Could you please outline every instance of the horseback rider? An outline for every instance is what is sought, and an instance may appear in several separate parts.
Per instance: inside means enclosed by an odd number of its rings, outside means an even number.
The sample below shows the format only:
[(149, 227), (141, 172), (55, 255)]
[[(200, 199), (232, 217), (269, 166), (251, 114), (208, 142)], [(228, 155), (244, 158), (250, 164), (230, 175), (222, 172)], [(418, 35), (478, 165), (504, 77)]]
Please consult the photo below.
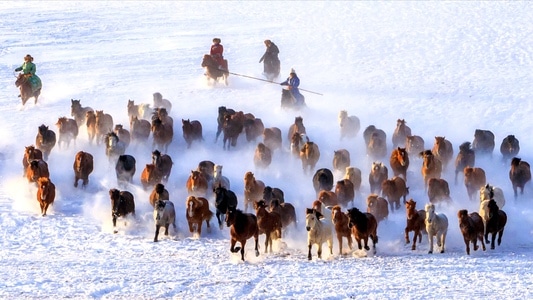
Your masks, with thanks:
[[(33, 58), (31, 55), (27, 54), (24, 58), (24, 63), (19, 67), (14, 70), (18, 72), (22, 71), (22, 76), (26, 77), (30, 82), (32, 87), (33, 92), (34, 91), (38, 89), (42, 86), (41, 79), (35, 74), (36, 72), (36, 66), (33, 62)], [(18, 96), (21, 97), (21, 95)]]
[(291, 68), (289, 76), (284, 82), (280, 83), (280, 85), (287, 86), (296, 102), (297, 105), (303, 104), (304, 100), (304, 99), (303, 95), (299, 92), (299, 88), (298, 87), (300, 83), (300, 81), (294, 69), (292, 68)]
[(264, 70), (263, 74), (273, 74), (276, 76), (278, 76), (280, 72), (280, 61), (278, 57), (279, 49), (272, 41), (267, 39), (264, 43), (266, 47), (266, 51), (265, 52), (259, 61), (259, 63), (264, 62)]
[(210, 54), (213, 59), (218, 63), (218, 68), (221, 70), (227, 70), (223, 56), (223, 51), (224, 49), (222, 44), (220, 44), (222, 39), (218, 38), (213, 38), (213, 43), (210, 49)]

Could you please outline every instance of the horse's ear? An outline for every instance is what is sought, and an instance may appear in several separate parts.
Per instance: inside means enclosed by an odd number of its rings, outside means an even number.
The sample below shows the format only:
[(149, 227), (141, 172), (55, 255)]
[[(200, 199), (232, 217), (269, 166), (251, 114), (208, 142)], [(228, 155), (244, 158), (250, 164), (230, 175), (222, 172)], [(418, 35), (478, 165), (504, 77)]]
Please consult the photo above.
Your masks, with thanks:
[(322, 213), (318, 212), (320, 211), (315, 210), (315, 214), (318, 219), (324, 218), (323, 217)]

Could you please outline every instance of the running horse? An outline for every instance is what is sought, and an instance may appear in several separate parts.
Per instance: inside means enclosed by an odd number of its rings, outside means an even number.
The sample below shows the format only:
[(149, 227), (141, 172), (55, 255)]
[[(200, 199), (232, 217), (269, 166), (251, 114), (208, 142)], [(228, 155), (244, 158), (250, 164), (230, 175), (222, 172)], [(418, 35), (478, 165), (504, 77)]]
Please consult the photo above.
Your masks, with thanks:
[(213, 79), (215, 85), (221, 77), (224, 81), (224, 83), (227, 87), (228, 83), (228, 79), (229, 73), (227, 65), (227, 60), (224, 60), (224, 62), (226, 70), (219, 69), (218, 63), (209, 55), (205, 54), (202, 61), (201, 65), (205, 70), (205, 76), (207, 77), (208, 83), (209, 85), (210, 79)]
[(42, 86), (37, 86), (35, 90), (34, 88), (33, 90), (31, 82), (27, 76), (21, 73), (22, 74), (19, 74), (15, 82), (16, 88), (17, 86), (20, 90), (20, 95), (22, 102), (23, 107), (27, 101), (31, 98), (34, 97), (35, 101), (34, 103), (36, 104), (40, 95)]

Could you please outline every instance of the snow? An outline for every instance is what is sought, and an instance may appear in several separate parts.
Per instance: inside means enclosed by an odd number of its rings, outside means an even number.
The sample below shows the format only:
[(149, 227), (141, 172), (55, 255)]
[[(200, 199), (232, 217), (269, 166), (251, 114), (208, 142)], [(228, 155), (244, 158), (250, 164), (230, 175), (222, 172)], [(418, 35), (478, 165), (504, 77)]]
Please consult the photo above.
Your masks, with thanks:
[[(410, 2), (200, 2), (194, 1), (66, 2), (2, 2), (0, 12), (0, 90), (0, 113), (3, 119), (0, 131), (0, 299), (142, 299), (146, 298), (199, 299), (320, 299), (447, 298), (531, 298), (533, 245), (532, 188), (528, 182), (524, 195), (515, 200), (508, 176), (509, 162), (502, 162), (499, 147), (503, 138), (512, 133), (520, 140), (520, 158), (533, 162), (531, 106), (533, 57), (532, 3), (527, 1)], [(450, 183), (453, 204), (436, 209), (446, 214), (450, 223), (445, 253), (429, 254), (426, 236), (414, 252), (404, 241), (405, 212), (403, 208), (378, 225), (377, 255), (356, 249), (339, 256), (336, 238), (332, 256), (326, 250), (320, 260), (313, 246), (313, 260), (308, 262), (304, 213), (315, 198), (310, 175), (303, 175), (300, 162), (290, 156), (286, 133), (296, 116), (302, 116), (310, 139), (318, 143), (322, 155), (316, 168), (332, 168), (333, 151), (343, 148), (350, 150), (352, 164), (363, 171), (363, 187), (354, 205), (362, 210), (370, 188), (366, 179), (372, 162), (366, 155), (361, 131), (371, 124), (386, 131), (389, 152), (397, 118), (405, 119), (415, 134), (422, 136), (428, 149), (437, 135), (444, 136), (454, 144), (454, 158), (462, 141), (472, 141), (475, 129), (491, 130), (497, 138), (492, 158), (476, 158), (476, 165), (485, 169), (488, 182), (504, 190), (508, 220), (501, 246), (467, 255), (457, 221), (458, 209), (478, 210), (477, 202), (468, 200), (464, 184), (453, 185), (453, 167), (442, 176)], [(52, 180), (57, 186), (56, 201), (45, 217), (40, 216), (35, 187), (22, 177), (21, 159), (24, 147), (34, 143), (38, 125), (45, 124), (57, 132), (57, 118), (70, 115), (70, 99), (81, 99), (82, 105), (104, 110), (128, 129), (127, 100), (151, 104), (154, 91), (172, 101), (175, 137), (168, 152), (175, 161), (167, 188), (176, 206), (178, 229), (154, 244), (154, 224), (148, 194), (140, 185), (140, 172), (150, 160), (151, 144), (127, 148), (138, 159), (134, 183), (126, 188), (135, 195), (137, 216), (119, 224), (119, 232), (113, 235), (108, 190), (117, 186), (114, 170), (105, 156), (103, 146), (90, 145), (83, 126), (75, 146), (65, 149), (54, 148), (48, 162)], [(264, 254), (264, 236), (260, 237), (261, 256), (255, 258), (252, 239), (246, 244), (245, 263), (229, 251), (229, 228), (218, 229), (215, 218), (211, 220), (212, 231), (192, 239), (185, 218), (186, 178), (202, 159), (224, 165), (223, 174), (229, 178), (242, 206), (244, 172), (253, 171), (258, 179), (285, 192), (287, 202), (295, 204), (299, 219), (298, 230), (290, 230), (271, 254)], [(234, 74), (229, 76), (229, 86), (207, 86), (200, 63), (214, 36), (222, 38), (231, 73), (261, 78), (262, 64), (257, 63), (264, 51), (263, 39), (271, 39), (281, 49), (282, 81), (290, 68), (297, 70), (303, 88), (323, 95), (304, 92), (308, 107), (302, 111), (280, 110), (280, 86)], [(215, 144), (217, 108), (222, 105), (260, 117), (267, 127), (278, 126), (283, 132), (284, 150), (275, 153), (271, 167), (257, 171), (252, 163), (255, 144), (240, 138), (236, 149), (223, 152), (221, 139)], [(31, 100), (22, 108), (12, 74), (27, 53), (32, 54), (44, 86), (37, 106)], [(95, 155), (95, 169), (85, 190), (73, 188), (72, 161), (79, 149)], [(420, 160), (412, 159), (408, 175), (409, 197), (417, 201), (419, 209), (427, 200), (420, 171)], [(339, 140), (338, 112), (343, 109), (360, 118), (362, 128), (356, 139)], [(188, 150), (181, 135), (180, 119), (201, 120), (205, 139)]]

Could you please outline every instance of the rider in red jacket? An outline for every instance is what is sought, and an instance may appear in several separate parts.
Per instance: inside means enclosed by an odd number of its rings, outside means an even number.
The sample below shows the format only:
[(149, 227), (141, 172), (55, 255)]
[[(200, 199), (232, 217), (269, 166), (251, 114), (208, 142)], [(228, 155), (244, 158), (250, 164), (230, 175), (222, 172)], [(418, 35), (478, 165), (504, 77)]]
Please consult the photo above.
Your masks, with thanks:
[(222, 44), (220, 44), (222, 39), (218, 38), (214, 38), (213, 41), (213, 45), (211, 46), (210, 53), (211, 57), (218, 63), (219, 67), (219, 69), (224, 69), (224, 70), (228, 69), (225, 66), (223, 55), (223, 51), (224, 49)]

